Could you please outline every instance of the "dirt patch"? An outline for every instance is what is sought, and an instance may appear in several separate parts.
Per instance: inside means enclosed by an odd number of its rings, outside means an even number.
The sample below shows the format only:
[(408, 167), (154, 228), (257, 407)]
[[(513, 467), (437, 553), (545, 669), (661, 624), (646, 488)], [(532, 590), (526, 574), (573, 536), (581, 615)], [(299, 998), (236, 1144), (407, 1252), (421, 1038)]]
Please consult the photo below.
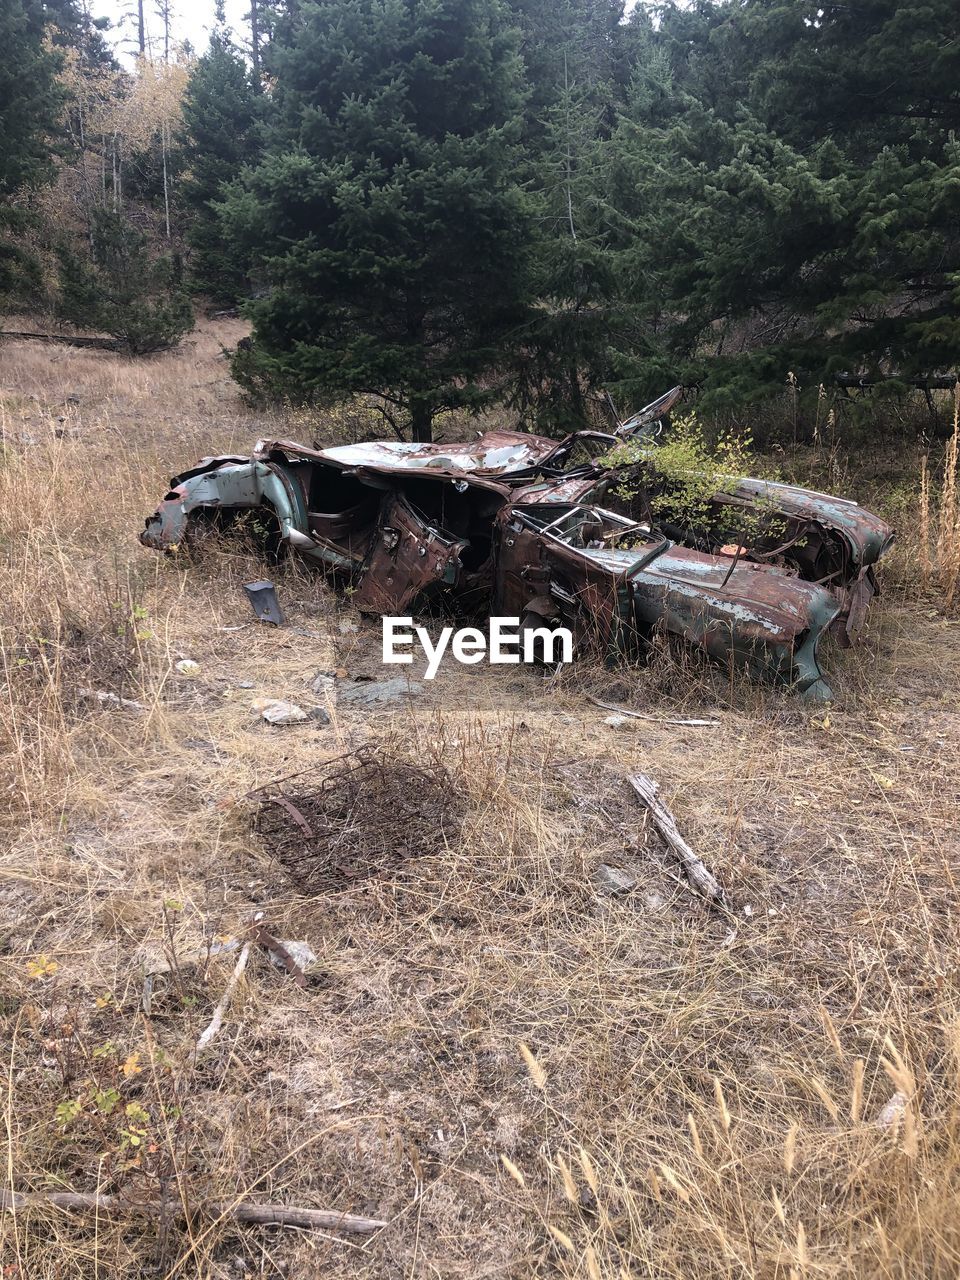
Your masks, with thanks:
[(359, 879), (397, 871), (408, 859), (444, 853), (459, 836), (465, 805), (446, 769), (439, 765), (417, 765), (392, 753), (389, 747), (365, 747), (288, 779), (268, 784), (253, 794), (258, 805), (253, 826), (271, 856), (281, 864), (299, 888), (308, 893), (320, 893), (346, 887)]

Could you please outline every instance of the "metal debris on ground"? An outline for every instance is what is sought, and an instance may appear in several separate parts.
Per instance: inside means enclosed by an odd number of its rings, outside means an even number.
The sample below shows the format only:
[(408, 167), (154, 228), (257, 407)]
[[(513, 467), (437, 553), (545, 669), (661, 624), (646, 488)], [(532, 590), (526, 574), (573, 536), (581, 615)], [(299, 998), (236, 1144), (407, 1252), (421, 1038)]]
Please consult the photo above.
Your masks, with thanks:
[(244, 584), (244, 588), (258, 621), (278, 626), (285, 626), (285, 619), (276, 592), (274, 582), (267, 580), (260, 580)]
[(465, 806), (446, 769), (439, 765), (413, 763), (386, 747), (364, 747), (291, 777), (272, 782), (248, 794), (257, 805), (254, 827), (266, 848), (305, 892), (316, 893), (341, 888), (365, 877), (396, 871), (410, 859), (444, 854), (460, 834)]
[(272, 963), (287, 970), (298, 987), (305, 988), (307, 984), (305, 969), (316, 962), (317, 957), (305, 940), (289, 940), (276, 938), (258, 916), (250, 927), (250, 937), (266, 950)]

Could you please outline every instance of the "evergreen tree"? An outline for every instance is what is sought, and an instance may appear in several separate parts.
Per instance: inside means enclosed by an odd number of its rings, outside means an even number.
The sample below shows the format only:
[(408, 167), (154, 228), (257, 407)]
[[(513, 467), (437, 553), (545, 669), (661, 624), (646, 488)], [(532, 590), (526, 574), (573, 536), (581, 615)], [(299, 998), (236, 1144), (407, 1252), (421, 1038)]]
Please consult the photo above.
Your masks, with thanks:
[(45, 9), (37, 0), (5, 0), (0, 7), (0, 119), (0, 305), (21, 300), (39, 287), (39, 268), (20, 237), (31, 221), (25, 197), (52, 177), (52, 150), (58, 127), (63, 97), (56, 83), (58, 58), (44, 47)]
[[(610, 197), (618, 218), (620, 274), (643, 299), (655, 351), (628, 354), (620, 365), (630, 399), (678, 376), (705, 386), (714, 401), (737, 405), (780, 388), (791, 370), (810, 386), (845, 368), (924, 374), (955, 366), (960, 343), (956, 306), (960, 256), (960, 154), (952, 131), (960, 102), (954, 8), (944, 0), (922, 8), (883, 3), (813, 12), (795, 0), (775, 5), (751, 0), (746, 5), (704, 4), (693, 11), (669, 10), (636, 69), (629, 104), (613, 142)], [(893, 75), (903, 57), (902, 77)]]
[(67, 245), (61, 247), (59, 314), (62, 319), (81, 328), (104, 331), (120, 340), (131, 354), (145, 354), (175, 345), (193, 326), (193, 315), (189, 300), (181, 285), (176, 258), (151, 254), (145, 237), (122, 215), (101, 207), (94, 213), (92, 258), (82, 257)]
[(230, 184), (238, 180), (244, 168), (255, 161), (261, 148), (257, 126), (259, 101), (241, 56), (223, 31), (214, 31), (207, 52), (197, 62), (191, 75), (183, 105), (183, 126), (179, 142), (189, 169), (180, 194), (193, 218), (186, 237), (192, 250), (190, 272), (194, 287), (220, 305), (232, 306), (249, 291), (249, 261), (238, 245), (225, 240), (218, 207)]
[[(862, 368), (881, 363), (896, 371), (916, 375), (956, 368), (960, 345), (960, 141), (960, 12), (953, 0), (864, 0), (856, 5), (826, 4), (812, 16), (796, 2), (761, 5), (754, 0), (742, 15), (744, 33), (760, 52), (751, 80), (751, 101), (769, 130), (816, 163), (826, 152), (831, 166), (835, 211), (824, 253), (811, 248), (802, 265), (801, 276), (813, 296), (818, 331), (841, 334), (835, 362)], [(816, 354), (826, 355), (828, 344), (820, 343)]]
[(477, 407), (490, 397), (492, 376), (528, 312), (528, 210), (517, 181), (515, 149), (521, 122), (521, 72), (514, 33), (498, 0), (323, 0), (303, 5), (279, 26), (270, 49), (277, 107), (269, 153), (245, 186), (228, 199), (227, 224), (245, 243), (257, 246), (273, 290), (249, 309), (256, 328), (252, 348), (235, 362), (235, 374), (250, 393), (284, 394), (306, 399), (376, 392), (408, 421), (415, 440), (429, 439), (434, 415), (449, 407)]
[(623, 80), (624, 47), (622, 22), (625, 0), (508, 0), (521, 34), (520, 48), (528, 90), (525, 106), (525, 144), (535, 150), (555, 109), (572, 87), (577, 99), (592, 117), (591, 128), (607, 132), (614, 122), (615, 110)]
[(565, 431), (582, 425), (588, 414), (587, 397), (606, 382), (610, 374), (610, 348), (622, 335), (628, 307), (624, 307), (610, 251), (602, 182), (605, 144), (614, 121), (620, 96), (622, 3), (618, 0), (566, 0), (545, 5), (541, 0), (513, 0), (524, 29), (523, 49), (530, 89), (525, 130), (526, 161), (536, 210), (533, 288), (539, 301), (519, 345), (510, 402), (539, 430)]
[[(253, 88), (258, 93), (262, 92), (264, 63), (269, 60), (269, 45), (283, 9), (283, 0), (248, 0), (250, 7), (247, 13), (243, 15), (243, 20), (248, 24), (250, 36), (244, 47), (248, 50), (250, 56)], [(285, 7), (289, 15), (296, 12), (296, 0), (286, 0)]]

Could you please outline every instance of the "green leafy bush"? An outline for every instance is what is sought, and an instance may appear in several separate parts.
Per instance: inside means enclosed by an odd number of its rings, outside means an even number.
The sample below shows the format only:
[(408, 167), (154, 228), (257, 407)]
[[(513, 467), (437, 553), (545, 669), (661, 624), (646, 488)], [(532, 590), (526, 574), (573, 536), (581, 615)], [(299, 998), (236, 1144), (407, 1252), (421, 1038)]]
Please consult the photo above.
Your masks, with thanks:
[(749, 510), (736, 504), (717, 503), (718, 495), (734, 496), (743, 478), (756, 476), (764, 469), (752, 449), (751, 438), (727, 431), (719, 433), (714, 444), (709, 443), (701, 425), (693, 415), (674, 417), (668, 437), (656, 445), (647, 437), (628, 438), (609, 451), (601, 461), (607, 465), (624, 468), (624, 478), (614, 492), (631, 505), (640, 499), (652, 522), (691, 532), (698, 537), (711, 533), (714, 541), (723, 541), (728, 535), (737, 537), (745, 545), (759, 538), (783, 531), (782, 522), (775, 522), (772, 504), (759, 497), (752, 498)]

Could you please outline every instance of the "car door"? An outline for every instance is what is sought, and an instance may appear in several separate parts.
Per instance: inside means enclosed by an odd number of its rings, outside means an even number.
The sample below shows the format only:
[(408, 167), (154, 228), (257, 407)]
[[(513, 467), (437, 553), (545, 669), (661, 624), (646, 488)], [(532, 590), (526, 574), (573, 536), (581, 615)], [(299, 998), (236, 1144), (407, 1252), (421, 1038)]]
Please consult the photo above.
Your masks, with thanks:
[(461, 554), (468, 543), (432, 525), (419, 515), (401, 495), (392, 493), (385, 499), (371, 549), (358, 587), (352, 598), (355, 606), (362, 612), (401, 615), (409, 612), (415, 601), (426, 593), (456, 585), (461, 571)]

